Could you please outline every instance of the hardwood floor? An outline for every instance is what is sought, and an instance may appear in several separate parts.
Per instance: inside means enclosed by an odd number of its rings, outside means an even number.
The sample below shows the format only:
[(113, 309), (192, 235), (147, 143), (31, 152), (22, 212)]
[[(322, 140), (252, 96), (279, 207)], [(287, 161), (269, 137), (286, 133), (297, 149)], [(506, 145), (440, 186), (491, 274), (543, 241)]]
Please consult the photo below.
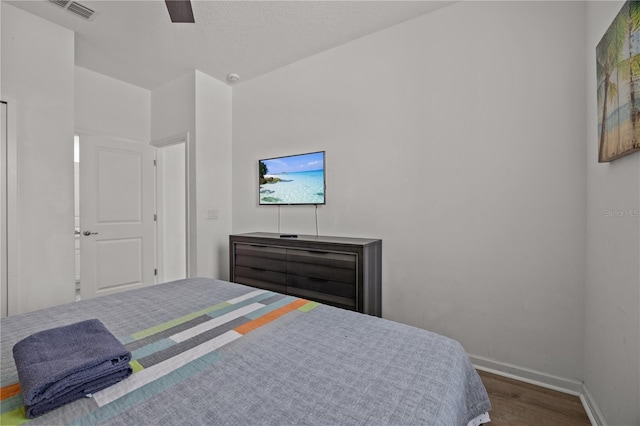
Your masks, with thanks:
[(517, 426), (521, 425), (550, 426), (582, 426), (591, 424), (579, 398), (575, 396), (544, 388), (482, 371), (478, 371), (488, 393), (493, 409), (489, 412), (491, 419), (489, 426)]

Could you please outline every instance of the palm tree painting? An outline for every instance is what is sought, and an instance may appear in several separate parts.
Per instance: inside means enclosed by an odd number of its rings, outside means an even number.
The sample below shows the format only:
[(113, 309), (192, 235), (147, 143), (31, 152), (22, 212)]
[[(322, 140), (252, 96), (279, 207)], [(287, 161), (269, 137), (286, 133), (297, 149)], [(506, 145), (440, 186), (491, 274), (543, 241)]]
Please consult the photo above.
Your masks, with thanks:
[(624, 5), (596, 47), (598, 116), (599, 162), (608, 162), (640, 150), (640, 1), (629, 0)]

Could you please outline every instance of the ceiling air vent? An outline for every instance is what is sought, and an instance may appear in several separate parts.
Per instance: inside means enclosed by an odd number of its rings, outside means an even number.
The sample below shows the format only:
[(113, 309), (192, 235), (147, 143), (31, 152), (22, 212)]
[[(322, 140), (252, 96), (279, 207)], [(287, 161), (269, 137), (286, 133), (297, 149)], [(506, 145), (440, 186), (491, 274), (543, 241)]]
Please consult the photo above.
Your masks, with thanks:
[(67, 0), (51, 0), (49, 1), (59, 6), (64, 8), (70, 12), (87, 20), (93, 20), (97, 14), (97, 12), (90, 8), (75, 1)]
[(64, 8), (64, 6), (65, 8), (68, 2), (69, 4), (69, 0), (49, 0), (53, 3)]

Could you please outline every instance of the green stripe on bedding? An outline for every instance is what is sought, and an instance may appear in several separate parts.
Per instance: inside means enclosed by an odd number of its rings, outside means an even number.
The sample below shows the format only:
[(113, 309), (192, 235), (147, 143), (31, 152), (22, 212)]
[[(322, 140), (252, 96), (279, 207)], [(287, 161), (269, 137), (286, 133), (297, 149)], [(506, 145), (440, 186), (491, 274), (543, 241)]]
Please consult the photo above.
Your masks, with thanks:
[(134, 374), (140, 371), (144, 368), (137, 360), (134, 360), (130, 362), (131, 368), (132, 366), (133, 374)]
[(21, 405), (19, 407), (7, 412), (0, 415), (0, 424), (4, 426), (16, 425), (20, 425), (28, 422), (31, 420), (26, 417), (24, 407), (25, 406)]
[(174, 345), (176, 340), (172, 337), (193, 329), (197, 330), (199, 326), (205, 323), (209, 323), (212, 319), (218, 318), (244, 307), (259, 302), (264, 305), (275, 302), (286, 296), (264, 291), (262, 294), (248, 298), (244, 298), (236, 303), (216, 310), (189, 320), (138, 340), (133, 341), (125, 346), (131, 352), (133, 359), (139, 359)]
[(166, 322), (149, 328), (133, 334), (131, 336), (134, 340), (138, 340), (168, 329), (193, 319), (199, 316), (207, 314), (218, 309), (221, 309), (231, 305), (229, 302), (223, 302), (201, 310)]
[[(198, 317), (207, 315), (214, 318), (238, 308), (249, 304), (278, 296), (277, 294), (269, 291), (260, 290), (247, 293), (247, 294), (212, 306), (183, 316), (132, 334), (131, 338), (135, 341), (139, 340), (179, 327), (185, 323), (194, 320), (198, 321)], [(167, 336), (175, 333), (169, 332), (159, 338), (169, 337)]]
[(320, 303), (312, 301), (308, 303), (297, 309), (300, 311), (304, 312), (308, 312), (320, 305)]
[(189, 329), (195, 326), (210, 320), (211, 317), (206, 314), (204, 314), (197, 317), (172, 327), (143, 338), (138, 340), (133, 340), (129, 343), (125, 345), (127, 349), (133, 353), (141, 348), (166, 338), (174, 334), (184, 330)]

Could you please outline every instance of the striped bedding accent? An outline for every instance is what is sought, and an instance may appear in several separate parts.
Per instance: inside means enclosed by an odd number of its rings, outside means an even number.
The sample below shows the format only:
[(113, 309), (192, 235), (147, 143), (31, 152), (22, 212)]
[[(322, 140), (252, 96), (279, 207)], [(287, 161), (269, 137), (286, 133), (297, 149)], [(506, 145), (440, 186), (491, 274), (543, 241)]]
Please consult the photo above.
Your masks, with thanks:
[(29, 421), (29, 425), (257, 425), (370, 426), (385, 425), (464, 426), (491, 408), (488, 397), (480, 379), (459, 342), (436, 333), (387, 320), (268, 291), (218, 280), (196, 278), (171, 282), (0, 319), (0, 425), (26, 424), (12, 349), (16, 342), (36, 332), (93, 318), (99, 319), (132, 353), (134, 374), (120, 383)]
[[(121, 342), (132, 352), (133, 376), (95, 394), (82, 403), (93, 402), (93, 409), (83, 416), (73, 419), (72, 423), (89, 425), (102, 422), (127, 410), (214, 364), (220, 357), (216, 350), (273, 321), (292, 311), (308, 312), (314, 309), (319, 303), (262, 290), (256, 290), (214, 305), (179, 317), (120, 338)], [(17, 425), (29, 422), (25, 415), (19, 383), (5, 385), (3, 381), (0, 391), (0, 425)]]

